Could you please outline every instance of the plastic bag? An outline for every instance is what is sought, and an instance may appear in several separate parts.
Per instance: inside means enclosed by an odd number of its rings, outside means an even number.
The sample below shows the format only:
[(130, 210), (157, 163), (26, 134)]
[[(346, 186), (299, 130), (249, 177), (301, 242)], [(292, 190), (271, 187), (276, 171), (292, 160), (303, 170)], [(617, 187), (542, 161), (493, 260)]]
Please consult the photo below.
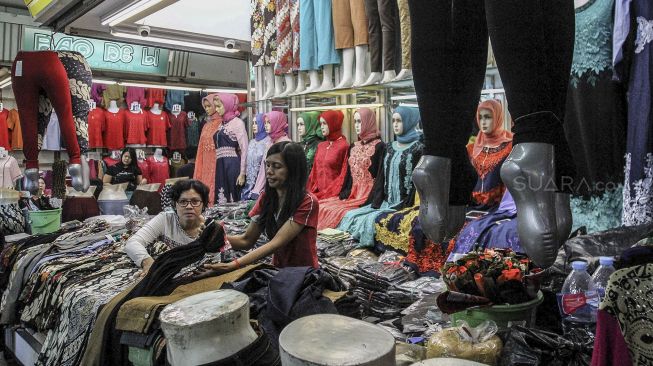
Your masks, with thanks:
[(491, 365), (495, 365), (499, 359), (502, 349), (502, 341), (496, 334), (499, 328), (494, 321), (485, 321), (477, 327), (470, 327), (465, 321), (459, 321), (456, 327), (445, 329), (432, 335), (427, 342), (427, 359), (442, 357), (450, 357), (464, 359)]
[(551, 332), (517, 326), (513, 326), (506, 336), (506, 341), (502, 351), (499, 366), (536, 365), (559, 366), (583, 366), (590, 365), (592, 356), (592, 349), (594, 342), (594, 337), (592, 333), (582, 329), (574, 329), (571, 333), (564, 336)]

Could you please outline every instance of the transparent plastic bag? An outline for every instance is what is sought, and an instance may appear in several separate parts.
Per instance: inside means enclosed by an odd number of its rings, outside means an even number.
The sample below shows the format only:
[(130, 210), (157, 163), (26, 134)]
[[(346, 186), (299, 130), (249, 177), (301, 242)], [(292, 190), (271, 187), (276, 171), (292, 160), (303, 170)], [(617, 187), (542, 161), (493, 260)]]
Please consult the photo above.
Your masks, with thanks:
[(476, 327), (472, 327), (463, 321), (459, 321), (455, 327), (444, 329), (432, 335), (427, 342), (427, 358), (450, 357), (459, 358), (491, 365), (495, 365), (499, 359), (503, 345), (501, 340), (496, 334), (498, 330), (497, 324), (493, 321), (486, 321)]

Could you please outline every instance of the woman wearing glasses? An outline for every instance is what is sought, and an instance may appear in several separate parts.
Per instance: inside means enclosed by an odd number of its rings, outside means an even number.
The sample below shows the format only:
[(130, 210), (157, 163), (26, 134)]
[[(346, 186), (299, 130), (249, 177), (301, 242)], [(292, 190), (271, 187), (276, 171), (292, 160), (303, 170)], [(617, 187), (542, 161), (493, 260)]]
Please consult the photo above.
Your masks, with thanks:
[(294, 266), (305, 266), (318, 267), (316, 243), (318, 213), (319, 209), (318, 202), (314, 195), (305, 190), (308, 177), (306, 157), (301, 144), (284, 141), (272, 145), (268, 150), (265, 162), (265, 173), (266, 181), (265, 188), (249, 215), (252, 221), (243, 235), (226, 236), (232, 247), (237, 250), (252, 249), (263, 232), (271, 241), (253, 250), (244, 256), (229, 263), (210, 264), (204, 265), (207, 269), (222, 273), (229, 272), (257, 261), (269, 255), (273, 255), (273, 265), (279, 268)]
[(199, 237), (205, 220), (202, 214), (209, 201), (209, 188), (203, 183), (197, 180), (184, 180), (178, 182), (172, 187), (171, 197), (175, 207), (175, 212), (162, 212), (156, 216), (135, 233), (127, 242), (125, 246), (125, 252), (135, 263), (143, 269), (142, 275), (147, 273), (154, 260), (148, 253), (146, 247), (158, 240), (164, 242), (170, 249), (190, 243)]

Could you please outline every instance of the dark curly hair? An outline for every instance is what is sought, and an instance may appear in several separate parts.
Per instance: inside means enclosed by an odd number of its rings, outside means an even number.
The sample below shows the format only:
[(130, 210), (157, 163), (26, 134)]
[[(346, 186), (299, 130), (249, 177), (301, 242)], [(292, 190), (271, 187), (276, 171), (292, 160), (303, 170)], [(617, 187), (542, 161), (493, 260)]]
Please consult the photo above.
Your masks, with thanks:
[(200, 195), (204, 208), (208, 207), (209, 199), (209, 189), (203, 182), (193, 179), (188, 180), (182, 180), (175, 183), (172, 187), (170, 192), (170, 196), (171, 200), (175, 203), (179, 200), (180, 196), (185, 192), (191, 189), (195, 191)]

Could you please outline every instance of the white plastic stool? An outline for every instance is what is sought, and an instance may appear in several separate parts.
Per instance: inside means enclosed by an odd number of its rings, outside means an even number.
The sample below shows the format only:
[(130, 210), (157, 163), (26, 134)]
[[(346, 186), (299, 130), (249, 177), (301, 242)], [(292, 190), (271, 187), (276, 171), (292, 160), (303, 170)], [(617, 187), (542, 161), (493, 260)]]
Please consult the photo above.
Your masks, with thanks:
[(165, 307), (161, 313), (160, 318), (161, 326), (167, 341), (167, 359), (172, 366), (193, 365), (203, 364), (221, 360), (235, 354), (255, 341), (257, 337), (249, 322), (249, 299), (245, 294), (232, 290), (217, 290), (202, 293), (183, 299)]
[(284, 366), (364, 366), (368, 365), (381, 366), (395, 366), (395, 339), (389, 332), (375, 325), (356, 319), (338, 315), (328, 314), (322, 314), (304, 317), (292, 322), (281, 332), (279, 340), (281, 361)]

